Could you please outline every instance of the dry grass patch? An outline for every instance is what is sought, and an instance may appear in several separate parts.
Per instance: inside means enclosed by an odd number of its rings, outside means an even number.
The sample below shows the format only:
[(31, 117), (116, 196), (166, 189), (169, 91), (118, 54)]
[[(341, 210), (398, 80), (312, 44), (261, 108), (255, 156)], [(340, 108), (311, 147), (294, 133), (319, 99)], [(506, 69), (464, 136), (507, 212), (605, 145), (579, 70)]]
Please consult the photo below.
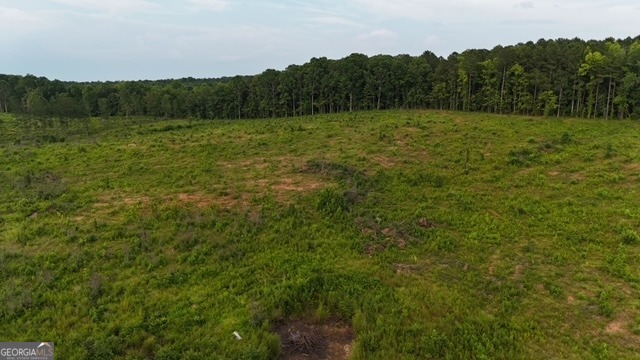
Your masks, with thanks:
[[(142, 195), (118, 193), (99, 194), (96, 202), (90, 207), (89, 212), (95, 215), (100, 215), (107, 216), (121, 207), (134, 207), (139, 206), (148, 210), (152, 204), (169, 205), (174, 204), (194, 206), (200, 208), (208, 208), (217, 206), (228, 209), (233, 208), (245, 208), (249, 206), (249, 196), (245, 194), (239, 196), (229, 195), (220, 195), (201, 193), (181, 193), (154, 197), (146, 195)], [(80, 221), (86, 218), (86, 214), (80, 214), (73, 219)]]
[(524, 272), (525, 272), (526, 268), (527, 267), (521, 264), (517, 264), (516, 266), (515, 264), (513, 278), (515, 280), (522, 280)]
[(282, 346), (283, 355), (283, 359), (288, 360), (346, 360), (351, 358), (355, 338), (355, 334), (352, 327), (338, 320), (332, 320), (322, 323), (316, 323), (304, 320), (296, 320), (276, 326), (275, 331), (280, 337)]
[(392, 168), (396, 166), (397, 162), (395, 159), (382, 155), (376, 155), (371, 158), (374, 162), (387, 169)]
[(218, 164), (223, 167), (229, 169), (254, 170), (262, 170), (266, 169), (272, 165), (275, 165), (280, 171), (286, 167), (299, 166), (305, 163), (307, 159), (291, 156), (280, 156), (278, 157), (272, 157), (268, 158), (264, 157), (260, 157), (233, 161), (219, 161)]
[(279, 193), (284, 192), (304, 192), (313, 191), (324, 187), (325, 183), (321, 181), (315, 179), (311, 179), (307, 177), (298, 176), (296, 177), (290, 177), (280, 178), (277, 183), (271, 187)]
[(619, 343), (623, 347), (633, 349), (637, 351), (640, 350), (640, 336), (637, 335), (631, 330), (634, 323), (634, 318), (628, 313), (623, 313), (614, 320), (608, 323), (604, 329), (604, 334), (612, 338), (615, 342)]
[(634, 173), (640, 173), (640, 163), (632, 163), (625, 166), (625, 169)]
[(495, 275), (500, 261), (500, 250), (497, 250), (491, 257), (489, 262), (488, 271), (489, 275)]
[(249, 207), (249, 200), (246, 195), (238, 196), (227, 195), (223, 196), (200, 193), (181, 193), (176, 195), (170, 195), (164, 198), (170, 201), (181, 203), (179, 204), (193, 205), (199, 208), (209, 208), (215, 206), (219, 206), (227, 209), (241, 207)]

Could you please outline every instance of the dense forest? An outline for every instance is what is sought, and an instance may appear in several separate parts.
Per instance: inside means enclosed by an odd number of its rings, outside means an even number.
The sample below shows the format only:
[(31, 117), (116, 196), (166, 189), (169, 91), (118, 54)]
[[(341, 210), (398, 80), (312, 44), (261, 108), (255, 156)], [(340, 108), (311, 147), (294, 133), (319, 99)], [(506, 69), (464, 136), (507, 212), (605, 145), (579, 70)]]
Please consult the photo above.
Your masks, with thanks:
[(53, 80), (35, 76), (0, 75), (0, 111), (22, 115), (23, 119), (37, 119), (63, 123), (92, 116), (106, 119), (112, 116), (129, 116), (142, 115), (166, 118), (224, 119), (281, 117), (376, 109), (422, 108), (542, 116), (565, 116), (609, 119), (640, 118), (640, 36), (634, 38), (597, 40), (566, 39), (542, 40), (486, 50), (472, 49), (443, 58), (428, 51), (419, 56), (399, 55), (395, 56), (352, 54), (342, 59), (314, 58), (304, 65), (291, 65), (282, 71), (270, 69), (258, 75), (213, 79), (186, 78), (178, 80), (103, 82), (82, 83)]

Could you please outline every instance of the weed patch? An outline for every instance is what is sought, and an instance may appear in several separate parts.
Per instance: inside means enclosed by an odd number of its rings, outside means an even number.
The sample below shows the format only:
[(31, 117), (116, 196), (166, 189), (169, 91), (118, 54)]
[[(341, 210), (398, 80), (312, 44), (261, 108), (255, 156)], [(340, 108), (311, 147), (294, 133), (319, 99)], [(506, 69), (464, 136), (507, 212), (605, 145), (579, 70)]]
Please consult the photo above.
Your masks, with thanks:
[(255, 121), (204, 121), (116, 118), (74, 124), (48, 140), (12, 130), (18, 120), (4, 114), (0, 148), (0, 292), (0, 337), (10, 339), (44, 338), (62, 342), (59, 358), (197, 359), (214, 357), (228, 359), (315, 358), (391, 359), (632, 358), (638, 353), (639, 259), (638, 169), (640, 125), (634, 122), (569, 119), (539, 119), (481, 114), (422, 111), (384, 111)]

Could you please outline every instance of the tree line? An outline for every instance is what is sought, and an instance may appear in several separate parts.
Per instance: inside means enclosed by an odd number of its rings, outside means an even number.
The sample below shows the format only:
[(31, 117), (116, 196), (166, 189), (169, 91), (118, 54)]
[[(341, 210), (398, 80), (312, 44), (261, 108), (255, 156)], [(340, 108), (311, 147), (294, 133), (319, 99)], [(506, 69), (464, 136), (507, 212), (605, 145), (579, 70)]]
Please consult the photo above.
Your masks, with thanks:
[(91, 117), (134, 116), (141, 115), (166, 118), (230, 119), (283, 117), (366, 110), (399, 109), (433, 109), (541, 116), (563, 116), (610, 119), (640, 118), (640, 36), (635, 38), (595, 40), (568, 39), (542, 40), (491, 49), (470, 49), (444, 58), (427, 51), (418, 56), (400, 55), (395, 56), (385, 55), (368, 56), (355, 53), (341, 59), (314, 58), (302, 65), (291, 65), (281, 71), (269, 69), (257, 75), (209, 79), (186, 78), (175, 80), (103, 82), (66, 82), (33, 76), (0, 75), (0, 112), (8, 112), (45, 120), (61, 122)]

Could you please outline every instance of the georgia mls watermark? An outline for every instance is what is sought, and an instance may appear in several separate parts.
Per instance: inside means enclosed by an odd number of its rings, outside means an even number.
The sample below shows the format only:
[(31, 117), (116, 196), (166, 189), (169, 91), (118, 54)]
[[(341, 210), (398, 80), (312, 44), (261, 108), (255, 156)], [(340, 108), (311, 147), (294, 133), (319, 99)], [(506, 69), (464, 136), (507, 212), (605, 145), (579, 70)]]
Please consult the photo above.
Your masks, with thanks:
[(0, 345), (0, 360), (54, 360), (54, 342), (2, 342)]

